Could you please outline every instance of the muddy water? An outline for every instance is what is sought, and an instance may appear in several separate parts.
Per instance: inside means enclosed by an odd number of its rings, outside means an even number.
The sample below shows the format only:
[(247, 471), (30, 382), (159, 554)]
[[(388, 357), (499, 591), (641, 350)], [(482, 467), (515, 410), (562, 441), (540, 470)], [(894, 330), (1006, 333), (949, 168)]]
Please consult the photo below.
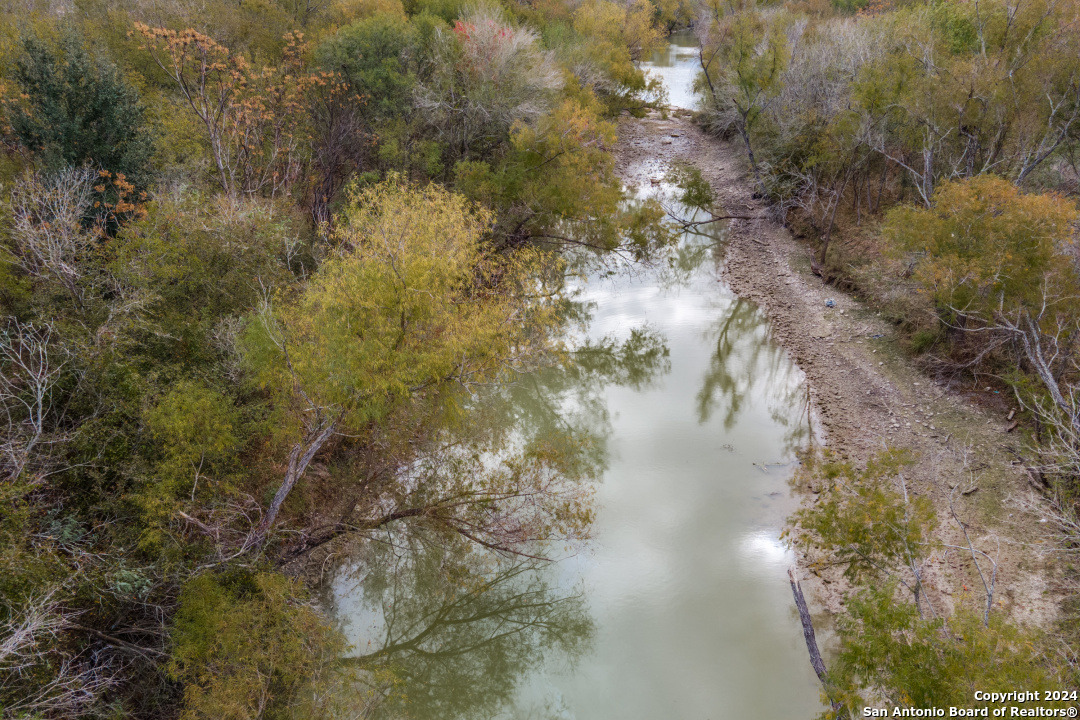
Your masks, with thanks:
[[(680, 247), (651, 267), (598, 267), (579, 283), (575, 300), (588, 319), (580, 341), (613, 347), (643, 332), (665, 348), (667, 357), (638, 368), (629, 360), (610, 380), (598, 382), (596, 373), (523, 379), (522, 403), (538, 402), (585, 423), (602, 447), (593, 540), (552, 564), (485, 559), (471, 565), (487, 575), (482, 591), (461, 588), (457, 566), (432, 545), (388, 537), (364, 550), (342, 569), (332, 587), (335, 609), (361, 654), (415, 635), (423, 642), (387, 659), (397, 683), (372, 680), (386, 700), (375, 715), (435, 720), (490, 718), (560, 718), (580, 720), (730, 720), (813, 717), (822, 709), (785, 575), (792, 558), (779, 539), (785, 517), (795, 506), (787, 487), (797, 451), (808, 441), (807, 397), (802, 375), (772, 338), (764, 315), (721, 283), (723, 229), (683, 236)], [(668, 56), (678, 57), (686, 41), (678, 38)]]

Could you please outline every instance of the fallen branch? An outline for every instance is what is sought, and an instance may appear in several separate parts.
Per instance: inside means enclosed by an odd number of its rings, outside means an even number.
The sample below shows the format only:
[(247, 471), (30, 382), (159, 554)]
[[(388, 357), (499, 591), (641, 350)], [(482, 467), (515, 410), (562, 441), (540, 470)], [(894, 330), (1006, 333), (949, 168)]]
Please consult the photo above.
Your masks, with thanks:
[(810, 657), (812, 666), (822, 684), (836, 718), (845, 718), (850, 717), (842, 704), (832, 698), (832, 686), (829, 680), (826, 668), (818, 646), (811, 616), (809, 612), (801, 586), (795, 575), (795, 569), (792, 565), (788, 570), (788, 576), (803, 629), (804, 637)]

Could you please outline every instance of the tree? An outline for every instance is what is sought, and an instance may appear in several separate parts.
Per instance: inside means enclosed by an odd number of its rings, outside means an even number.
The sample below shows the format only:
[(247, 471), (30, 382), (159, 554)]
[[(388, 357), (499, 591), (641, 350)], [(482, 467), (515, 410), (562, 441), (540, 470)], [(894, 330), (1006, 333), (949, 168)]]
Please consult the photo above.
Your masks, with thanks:
[(152, 149), (152, 140), (138, 95), (111, 63), (90, 56), (74, 31), (68, 30), (54, 48), (38, 38), (28, 37), (23, 41), (23, 53), (16, 61), (13, 75), (24, 99), (14, 105), (11, 120), (12, 130), (19, 142), (38, 157), (43, 169), (51, 173), (70, 167), (90, 166), (94, 169), (121, 175), (141, 190), (149, 184), (149, 162)]
[(237, 571), (220, 576), (202, 575), (191, 580), (184, 586), (170, 636), (174, 645), (170, 670), (173, 677), (186, 683), (182, 717), (188, 719), (255, 720), (267, 717), (333, 717), (333, 698), (325, 691), (334, 684), (334, 664), (341, 647), (340, 639), (324, 619), (303, 601), (303, 591), (294, 583), (278, 573)]
[(499, 210), (495, 231), (502, 245), (515, 248), (533, 242), (561, 247), (582, 246), (598, 251), (627, 250), (642, 258), (674, 238), (661, 223), (663, 213), (655, 200), (629, 205), (614, 171), (614, 160), (608, 149), (615, 143), (615, 126), (600, 118), (597, 101), (587, 96), (584, 101), (572, 98), (563, 101), (535, 124), (518, 123), (511, 129), (509, 152), (486, 161), (461, 161), (455, 167), (456, 187), (470, 197)]
[(305, 70), (302, 33), (286, 35), (287, 43), (277, 67), (256, 70), (242, 54), (234, 53), (208, 36), (191, 29), (177, 31), (136, 23), (134, 33), (145, 40), (146, 48), (157, 65), (176, 86), (205, 129), (221, 189), (232, 197), (268, 192), (272, 195), (286, 191), (298, 179), (304, 160), (308, 135), (304, 97), (311, 86), (334, 81), (332, 77), (310, 74)]
[[(850, 717), (860, 716), (859, 710), (881, 695), (898, 707), (924, 707), (938, 705), (981, 706), (971, 698), (978, 688), (1053, 684), (1060, 676), (1047, 657), (1039, 634), (1013, 625), (993, 609), (994, 574), (982, 572), (987, 559), (996, 572), (994, 560), (974, 547), (949, 545), (935, 540), (936, 518), (929, 498), (910, 494), (903, 473), (911, 458), (903, 451), (887, 450), (871, 458), (864, 469), (828, 458), (811, 463), (801, 471), (813, 475), (823, 486), (820, 502), (796, 512), (795, 541), (819, 554), (812, 561), (818, 567), (835, 564), (845, 566), (845, 575), (858, 589), (849, 596), (848, 612), (837, 617), (838, 647), (823, 678), (834, 713), (845, 707)], [(933, 601), (924, 583), (924, 567), (938, 548), (970, 552), (987, 594), (981, 608), (972, 604), (967, 593), (959, 594), (951, 614), (945, 611), (944, 603)], [(952, 511), (966, 538), (967, 530)]]
[(982, 363), (992, 350), (1012, 348), (1018, 365), (1035, 377), (1042, 391), (1021, 379), (1015, 385), (1020, 402), (1032, 409), (1051, 432), (1047, 469), (1072, 477), (1080, 466), (1080, 397), (1077, 384), (1080, 372), (1076, 359), (1080, 350), (1080, 298), (1075, 294), (1080, 272), (1075, 256), (1073, 228), (1079, 214), (1074, 203), (1052, 194), (1024, 193), (1004, 179), (987, 176), (942, 184), (933, 196), (931, 208), (901, 207), (889, 212), (883, 230), (887, 238), (900, 248), (916, 254), (915, 277), (933, 299), (941, 321), (980, 342), (970, 364)]
[(390, 14), (377, 14), (345, 26), (324, 41), (318, 48), (316, 58), (322, 68), (339, 72), (352, 90), (365, 98), (364, 115), (369, 124), (408, 114), (412, 106), (409, 99), (416, 82), (417, 42), (414, 25), (402, 16)]
[(646, 104), (640, 98), (647, 93), (662, 101), (662, 85), (658, 79), (648, 79), (639, 66), (661, 44), (664, 34), (657, 24), (656, 13), (651, 3), (640, 0), (626, 3), (611, 2), (607, 0), (590, 0), (579, 5), (573, 12), (572, 27), (577, 36), (574, 43), (562, 51), (580, 83), (593, 90), (606, 105), (609, 113), (615, 115), (625, 108), (640, 116)]
[(233, 199), (190, 191), (156, 199), (148, 205), (146, 216), (125, 226), (109, 245), (108, 270), (114, 281), (114, 292), (131, 298), (132, 308), (114, 342), (127, 348), (130, 360), (140, 362), (144, 369), (171, 379), (203, 371), (222, 357), (223, 348), (213, 337), (226, 329), (229, 323), (258, 305), (264, 287), (289, 286), (297, 276), (315, 267), (300, 231), (301, 221), (280, 205), (260, 198)]
[(760, 186), (762, 178), (752, 143), (753, 136), (769, 105), (777, 96), (783, 84), (783, 74), (790, 58), (790, 50), (783, 26), (783, 18), (776, 14), (768, 15), (752, 10), (745, 10), (713, 19), (703, 32), (699, 56), (710, 124), (718, 129), (732, 125), (743, 140), (754, 175)]
[[(966, 330), (968, 338), (984, 338), (970, 364), (981, 363), (991, 350), (1016, 340), (1032, 369), (1049, 379), (1060, 379), (1063, 366), (1051, 368), (1039, 356), (1049, 333), (1056, 335), (1058, 344), (1073, 341), (1067, 327), (1078, 311), (1074, 290), (1078, 268), (1070, 253), (1072, 226), (1078, 216), (1075, 205), (1057, 196), (1024, 193), (1002, 178), (982, 176), (942, 184), (931, 198), (931, 208), (904, 206), (891, 210), (882, 229), (886, 238), (897, 248), (914, 254), (914, 276), (933, 300), (940, 321), (957, 330)], [(1065, 362), (1067, 353), (1054, 353), (1056, 361)]]
[(562, 87), (563, 80), (552, 53), (541, 48), (538, 34), (529, 28), (514, 26), (492, 11), (485, 9), (468, 13), (455, 23), (451, 32), (438, 31), (430, 75), (419, 84), (415, 92), (415, 104), (431, 131), (450, 148), (453, 157), (462, 159), (481, 158), (506, 144), (510, 130), (517, 123), (534, 124), (552, 106), (555, 92)]
[(916, 276), (941, 310), (965, 316), (988, 318), (1021, 310), (1031, 311), (1041, 304), (1044, 283), (1049, 284), (1051, 296), (1071, 296), (1076, 270), (1066, 251), (1078, 215), (1074, 204), (1054, 195), (1025, 193), (1003, 178), (984, 176), (942, 184), (932, 197), (932, 206), (926, 209), (906, 205), (892, 210), (887, 216), (882, 233), (898, 248), (917, 254)]
[(283, 408), (290, 408), (290, 431), (295, 433), (284, 478), (261, 523), (255, 539), (264, 537), (291, 491), (321, 448), (334, 436), (356, 432), (384, 418), (398, 406), (438, 394), (452, 384), (467, 387), (497, 379), (544, 347), (544, 329), (552, 320), (552, 312), (528, 299), (539, 255), (526, 250), (508, 258), (485, 251), (481, 240), (492, 219), (489, 213), (469, 204), (464, 198), (433, 187), (419, 191), (390, 182), (355, 194), (336, 234), (339, 251), (327, 260), (296, 300), (278, 297), (280, 308), (268, 302), (245, 336), (248, 358), (263, 385), (274, 392)]
[(0, 432), (0, 477), (12, 486), (30, 487), (40, 482), (50, 469), (47, 459), (62, 438), (52, 435), (56, 401), (54, 389), (62, 378), (65, 366), (70, 359), (70, 351), (58, 341), (51, 326), (36, 327), (30, 323), (23, 323), (15, 318), (6, 318), (0, 330), (0, 413), (3, 417), (3, 428)]
[[(855, 717), (860, 707), (875, 705), (881, 696), (897, 707), (995, 707), (987, 701), (974, 700), (976, 690), (989, 687), (1051, 687), (1065, 681), (1050, 660), (1039, 632), (1008, 623), (1000, 614), (993, 614), (985, 625), (980, 611), (965, 604), (966, 598), (960, 597), (956, 611), (948, 618), (920, 616), (914, 605), (897, 599), (895, 581), (861, 591), (849, 601), (849, 613), (838, 619), (839, 646), (828, 672), (836, 695)], [(1066, 703), (1046, 702), (1046, 707), (1066, 707)]]
[(821, 502), (794, 514), (798, 530), (797, 538), (806, 548), (825, 552), (828, 560), (845, 566), (845, 577), (854, 582), (867, 578), (875, 580), (892, 579), (901, 584), (910, 592), (919, 613), (937, 614), (924, 595), (923, 566), (932, 547), (930, 537), (937, 524), (931, 503), (926, 497), (909, 497), (903, 474), (903, 467), (911, 462), (909, 454), (902, 451), (888, 451), (875, 455), (861, 471), (849, 463), (828, 459), (823, 463), (810, 464), (805, 472), (819, 476), (828, 485)]

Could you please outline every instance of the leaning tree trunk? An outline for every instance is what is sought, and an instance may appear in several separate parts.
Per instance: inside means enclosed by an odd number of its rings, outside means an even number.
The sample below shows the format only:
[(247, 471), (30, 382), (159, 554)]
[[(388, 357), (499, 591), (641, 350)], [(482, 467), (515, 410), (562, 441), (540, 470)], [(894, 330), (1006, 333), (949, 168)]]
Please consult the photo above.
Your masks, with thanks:
[(310, 430), (302, 441), (293, 446), (289, 459), (289, 463), (282, 483), (279, 487), (263, 519), (257, 527), (247, 546), (255, 546), (264, 542), (284, 502), (295, 485), (303, 475), (311, 461), (325, 443), (334, 433), (337, 423), (337, 418), (330, 418)]
[(790, 567), (788, 571), (790, 583), (803, 629), (805, 641), (810, 655), (811, 663), (824, 689), (836, 718), (848, 718), (849, 716), (845, 707), (833, 698), (833, 688), (827, 674), (827, 670), (819, 649), (811, 617), (799, 582), (796, 578), (794, 567)]

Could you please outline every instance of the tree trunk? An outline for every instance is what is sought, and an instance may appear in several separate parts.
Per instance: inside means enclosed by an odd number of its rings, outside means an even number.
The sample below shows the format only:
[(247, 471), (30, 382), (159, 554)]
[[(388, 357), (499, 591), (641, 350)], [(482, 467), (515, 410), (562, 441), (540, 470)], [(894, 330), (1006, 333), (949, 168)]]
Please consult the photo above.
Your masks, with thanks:
[(283, 481), (276, 493), (262, 521), (256, 529), (249, 547), (263, 543), (285, 500), (297, 482), (303, 475), (311, 461), (324, 444), (333, 434), (336, 428), (337, 417), (325, 421), (308, 432), (304, 439), (295, 445), (290, 453), (289, 464)]
[(750, 164), (755, 180), (757, 187), (757, 192), (764, 193), (764, 186), (752, 147), (744, 117), (738, 128), (740, 135), (744, 142), (747, 151)]

